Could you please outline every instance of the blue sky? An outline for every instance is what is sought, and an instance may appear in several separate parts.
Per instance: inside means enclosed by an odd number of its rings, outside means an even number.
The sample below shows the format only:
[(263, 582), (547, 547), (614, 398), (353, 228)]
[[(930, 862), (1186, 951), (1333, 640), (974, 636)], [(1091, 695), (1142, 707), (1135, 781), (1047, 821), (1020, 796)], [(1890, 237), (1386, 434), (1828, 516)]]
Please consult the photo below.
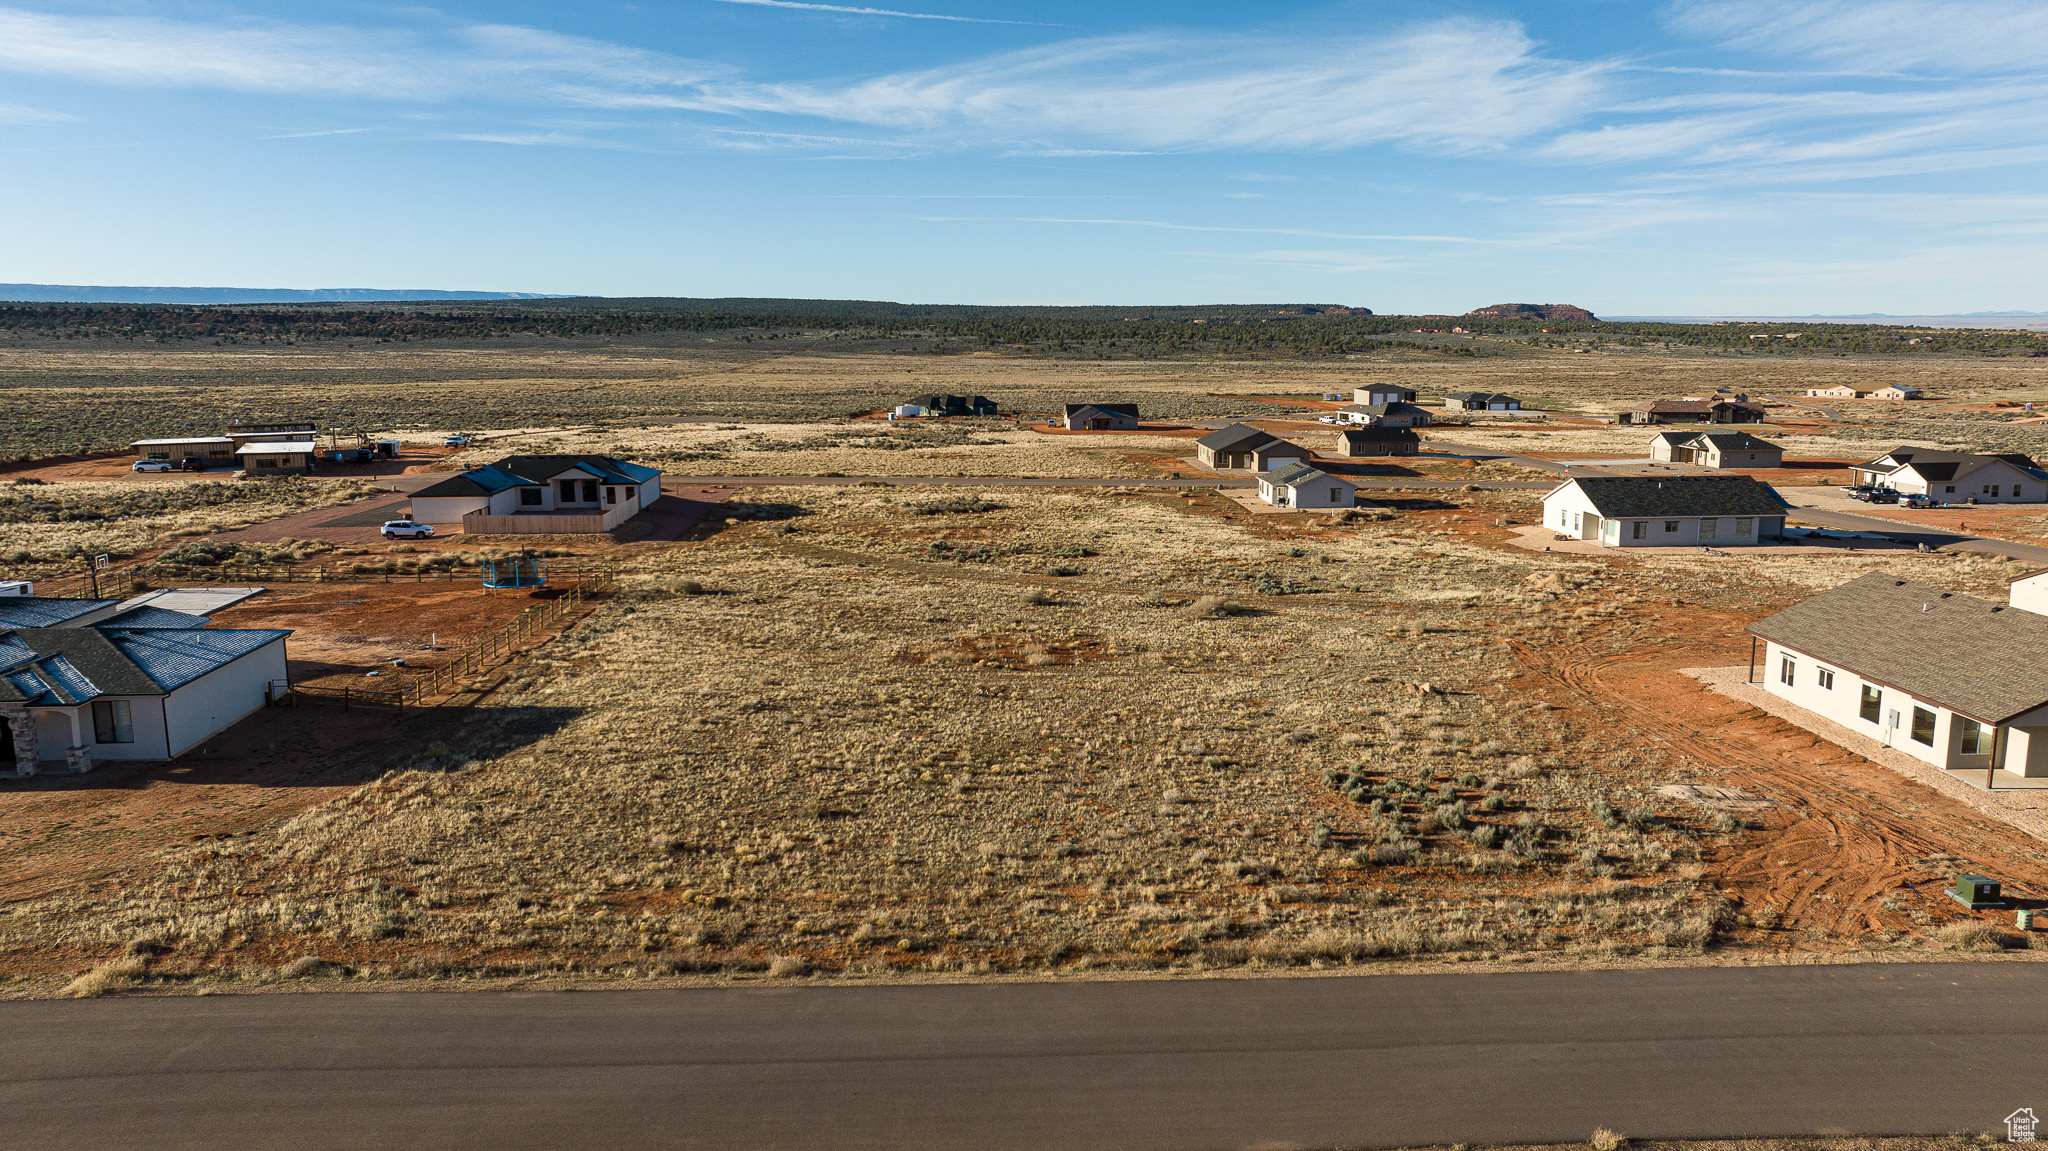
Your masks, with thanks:
[(1329, 302), (1396, 312), (1458, 312), (1493, 302), (1573, 302), (1606, 314), (1944, 312), (2048, 306), (2048, 4), (1917, 0), (1281, 4), (969, 0), (833, 5), (756, 0), (475, 4), (158, 2), (0, 4), (0, 205), (11, 225), (0, 245), (0, 282), (485, 289), (613, 295), (754, 295), (997, 303)]

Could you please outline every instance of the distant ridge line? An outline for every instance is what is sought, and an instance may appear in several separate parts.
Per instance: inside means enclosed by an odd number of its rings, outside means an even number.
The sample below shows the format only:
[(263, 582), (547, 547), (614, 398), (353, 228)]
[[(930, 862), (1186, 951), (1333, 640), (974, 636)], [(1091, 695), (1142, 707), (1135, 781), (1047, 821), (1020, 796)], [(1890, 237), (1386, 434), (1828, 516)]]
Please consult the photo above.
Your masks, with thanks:
[(576, 297), (564, 294), (423, 289), (262, 289), (219, 287), (152, 287), (0, 283), (0, 302), (37, 303), (156, 304), (236, 304), (393, 301), (510, 300), (567, 299)]

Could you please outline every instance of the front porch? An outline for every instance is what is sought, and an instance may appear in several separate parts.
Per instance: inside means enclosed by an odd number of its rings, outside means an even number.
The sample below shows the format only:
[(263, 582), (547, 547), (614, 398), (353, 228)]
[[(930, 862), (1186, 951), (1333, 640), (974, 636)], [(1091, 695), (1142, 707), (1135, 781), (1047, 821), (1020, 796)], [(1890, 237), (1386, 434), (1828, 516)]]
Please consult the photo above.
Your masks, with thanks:
[(90, 723), (89, 717), (80, 717), (81, 707), (29, 706), (0, 706), (0, 763), (0, 774), (32, 776), (49, 772), (85, 773), (94, 766), (91, 748), (83, 743), (83, 723)]

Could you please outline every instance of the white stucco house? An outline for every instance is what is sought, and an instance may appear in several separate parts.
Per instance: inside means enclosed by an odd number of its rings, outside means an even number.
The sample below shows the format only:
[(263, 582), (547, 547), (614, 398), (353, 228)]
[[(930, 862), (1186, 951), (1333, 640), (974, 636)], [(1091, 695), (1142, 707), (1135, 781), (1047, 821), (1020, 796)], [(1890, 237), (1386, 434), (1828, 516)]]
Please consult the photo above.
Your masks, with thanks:
[(2048, 499), (2048, 473), (2029, 456), (2017, 453), (1995, 455), (1959, 453), (1903, 445), (1854, 468), (1856, 483), (1881, 485), (1906, 494), (1924, 494), (1944, 502), (1961, 502), (1974, 497), (1978, 503), (2006, 502), (2042, 502)]
[(149, 607), (121, 611), (85, 624), (100, 614), (66, 609), (63, 624), (0, 629), (0, 743), (0, 771), (29, 776), (44, 770), (88, 771), (99, 760), (165, 760), (184, 753), (264, 706), (287, 680), (286, 630), (209, 628), (207, 619)]
[(1782, 537), (1786, 506), (1771, 487), (1745, 475), (1648, 477), (1616, 476), (1573, 476), (1544, 496), (1544, 523), (1559, 533), (1611, 547), (1751, 546), (1778, 542)]
[(1697, 432), (1674, 430), (1656, 434), (1651, 441), (1651, 456), (1656, 461), (1688, 463), (1707, 467), (1737, 469), (1783, 467), (1783, 448), (1742, 430)]
[(1355, 485), (1317, 469), (1304, 462), (1295, 462), (1258, 476), (1259, 498), (1275, 506), (1310, 509), (1347, 508), (1355, 506)]
[(2022, 596), (2005, 605), (1873, 572), (1757, 622), (1748, 629), (1761, 645), (1763, 687), (1792, 703), (1943, 769), (1963, 771), (1996, 769), (2031, 777), (2048, 776), (2048, 617), (2020, 606)]
[(570, 524), (568, 517), (583, 516), (592, 521), (587, 531), (607, 530), (616, 524), (601, 521), (629, 518), (660, 498), (660, 469), (601, 456), (512, 456), (459, 474), (416, 492), (411, 502), (413, 520), (436, 525), (456, 525), (472, 514), (493, 517), (544, 516)]

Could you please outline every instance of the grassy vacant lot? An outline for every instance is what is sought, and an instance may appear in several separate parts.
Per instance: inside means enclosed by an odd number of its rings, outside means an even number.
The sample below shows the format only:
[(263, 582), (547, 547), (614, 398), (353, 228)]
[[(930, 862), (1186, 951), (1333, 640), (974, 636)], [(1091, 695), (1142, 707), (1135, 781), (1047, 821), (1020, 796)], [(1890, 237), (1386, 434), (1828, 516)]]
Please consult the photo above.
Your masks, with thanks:
[[(1573, 675), (1693, 632), (1684, 662), (1740, 662), (1739, 620), (1877, 566), (1976, 591), (1999, 585), (2009, 566), (1977, 556), (1564, 557), (1504, 548), (1500, 520), (1530, 513), (1526, 493), (1394, 493), (1389, 513), (1249, 518), (1220, 497), (1113, 491), (781, 488), (744, 496), (788, 518), (743, 520), (704, 544), (640, 554), (620, 593), (566, 641), (521, 668), (460, 729), (373, 782), (256, 833), (175, 846), (99, 879), (0, 910), (0, 964), (20, 975), (16, 993), (47, 992), (94, 963), (113, 963), (86, 991), (148, 977), (174, 987), (354, 971), (375, 976), (590, 971), (637, 975), (1201, 970), (1445, 959), (1481, 962), (1697, 961), (1710, 949), (1916, 954), (2017, 943), (1957, 910), (1899, 903), (1890, 875), (1927, 885), (1958, 866), (1996, 867), (2009, 883), (2048, 882), (2048, 857), (1995, 831), (1946, 831), (1932, 794), (1911, 795), (1938, 841), (1889, 871), (1812, 861), (1817, 885), (1801, 894), (1741, 877), (1749, 852), (1789, 852), (1809, 825), (1791, 802), (1736, 813), (1665, 798), (1657, 785), (1712, 780), (1682, 746), (1587, 702)], [(1865, 764), (1872, 811), (1901, 805), (1887, 774)]]

